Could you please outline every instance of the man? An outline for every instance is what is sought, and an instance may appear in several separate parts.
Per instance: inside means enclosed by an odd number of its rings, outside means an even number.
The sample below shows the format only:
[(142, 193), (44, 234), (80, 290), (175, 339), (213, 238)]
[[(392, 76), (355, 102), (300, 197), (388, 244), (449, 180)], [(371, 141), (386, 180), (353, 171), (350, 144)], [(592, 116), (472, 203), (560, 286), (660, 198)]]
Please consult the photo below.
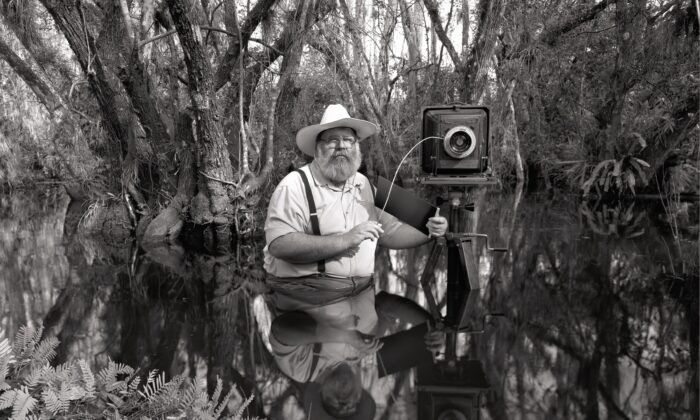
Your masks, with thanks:
[[(351, 118), (343, 105), (331, 105), (326, 108), (320, 123), (303, 128), (297, 133), (296, 142), (301, 151), (315, 159), (311, 163), (286, 176), (277, 187), (271, 198), (265, 227), (266, 241), (264, 266), (271, 286), (273, 306), (278, 314), (302, 310), (311, 320), (308, 334), (283, 334), (290, 328), (273, 328), (270, 340), (281, 368), (294, 379), (301, 382), (320, 382), (322, 386), (312, 386), (320, 395), (327, 418), (348, 417), (364, 411), (357, 407), (363, 394), (358, 391), (357, 371), (346, 363), (340, 363), (337, 359), (354, 360), (379, 346), (376, 336), (377, 322), (373, 278), (376, 245), (394, 249), (415, 247), (429, 241), (428, 236), (375, 207), (373, 190), (367, 178), (357, 172), (361, 162), (360, 142), (378, 131), (377, 125), (367, 121)], [(446, 218), (435, 215), (426, 224), (431, 237), (443, 236), (448, 228)], [(319, 357), (334, 346), (333, 357)], [(293, 323), (295, 318), (287, 317)]]
[[(306, 154), (314, 157), (313, 162), (300, 169), (309, 181), (318, 219), (320, 234), (313, 234), (312, 218), (302, 175), (296, 171), (286, 176), (280, 183), (271, 197), (265, 228), (267, 244), (265, 251), (265, 268), (268, 273), (278, 278), (297, 278), (321, 273), (334, 278), (370, 277), (374, 271), (374, 255), (377, 244), (391, 249), (412, 248), (430, 240), (426, 235), (375, 207), (372, 189), (366, 177), (356, 172), (361, 162), (359, 142), (377, 132), (377, 126), (367, 121), (350, 118), (345, 108), (340, 105), (329, 105), (326, 110), (320, 124), (305, 127), (296, 134), (297, 146)], [(431, 236), (443, 236), (447, 229), (447, 220), (443, 217), (437, 216), (430, 219), (427, 226)], [(319, 261), (324, 261), (323, 267), (319, 267)]]

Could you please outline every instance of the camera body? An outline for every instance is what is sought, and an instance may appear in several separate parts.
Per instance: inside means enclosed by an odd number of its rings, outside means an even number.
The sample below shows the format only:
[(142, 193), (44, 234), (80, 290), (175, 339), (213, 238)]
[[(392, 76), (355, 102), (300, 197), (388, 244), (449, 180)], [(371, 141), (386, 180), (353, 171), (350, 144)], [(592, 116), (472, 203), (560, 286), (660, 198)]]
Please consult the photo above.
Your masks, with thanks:
[(453, 105), (441, 105), (424, 107), (422, 111), (422, 138), (437, 137), (432, 139), (424, 141), (421, 146), (421, 165), (424, 172), (432, 176), (465, 176), (482, 175), (488, 171), (490, 127), (490, 113), (488, 107), (457, 104)]
[(434, 364), (428, 364), (420, 365), (417, 370), (417, 386), (418, 420), (480, 420), (481, 395), (490, 388), (481, 362), (477, 360), (457, 360), (452, 363), (445, 361), (440, 361)]

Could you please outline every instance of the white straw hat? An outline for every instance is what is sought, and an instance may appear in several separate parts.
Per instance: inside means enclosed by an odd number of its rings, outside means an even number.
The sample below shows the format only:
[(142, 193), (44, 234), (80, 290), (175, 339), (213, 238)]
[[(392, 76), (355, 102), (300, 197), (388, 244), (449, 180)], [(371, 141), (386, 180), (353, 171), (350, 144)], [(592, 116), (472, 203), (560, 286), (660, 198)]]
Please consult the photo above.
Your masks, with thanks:
[(353, 129), (357, 133), (358, 140), (362, 140), (378, 132), (378, 126), (368, 121), (352, 118), (350, 117), (346, 108), (339, 104), (332, 104), (327, 107), (319, 124), (308, 126), (301, 129), (297, 132), (296, 139), (297, 145), (301, 151), (310, 156), (314, 156), (316, 141), (318, 134), (325, 130), (338, 127), (348, 127)]

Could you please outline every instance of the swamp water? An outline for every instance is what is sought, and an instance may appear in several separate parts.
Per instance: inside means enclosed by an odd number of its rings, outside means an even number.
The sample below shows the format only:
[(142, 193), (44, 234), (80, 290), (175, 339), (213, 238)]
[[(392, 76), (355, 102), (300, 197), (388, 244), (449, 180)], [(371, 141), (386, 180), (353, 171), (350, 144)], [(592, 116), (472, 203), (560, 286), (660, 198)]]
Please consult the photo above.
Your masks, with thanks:
[[(458, 335), (456, 343), (459, 358), (480, 361), (488, 385), (479, 398), (481, 419), (607, 418), (698, 419), (698, 278), (697, 203), (682, 204), (672, 212), (659, 201), (596, 204), (573, 197), (486, 193), (476, 196), (476, 212), (469, 214), (468, 231), (488, 234), (492, 246), (509, 246), (509, 253), (489, 252), (482, 241), (475, 246), (481, 288), (472, 292), (471, 308), (480, 313), (502, 313), (504, 317), (490, 318), (479, 333)], [(45, 334), (61, 340), (54, 363), (83, 359), (97, 368), (112, 360), (135, 367), (212, 381), (218, 376), (238, 387), (241, 395), (255, 395), (246, 415), (278, 419), (304, 419), (302, 387), (282, 374), (270, 351), (271, 314), (266, 302), (261, 238), (241, 241), (226, 255), (209, 255), (194, 243), (144, 249), (126, 235), (86, 233), (95, 204), (75, 205), (60, 188), (37, 193), (19, 192), (0, 194), (0, 340), (14, 337), (21, 325), (45, 326)], [(409, 419), (418, 417), (417, 376), (414, 369), (379, 378), (372, 357), (362, 365), (362, 386), (375, 398), (377, 419)], [(376, 288), (427, 305), (418, 281), (430, 247), (426, 246), (406, 251), (378, 251), (376, 273)], [(445, 259), (438, 262), (433, 292), (441, 310), (445, 311)], [(119, 232), (111, 228), (90, 226), (93, 232)]]

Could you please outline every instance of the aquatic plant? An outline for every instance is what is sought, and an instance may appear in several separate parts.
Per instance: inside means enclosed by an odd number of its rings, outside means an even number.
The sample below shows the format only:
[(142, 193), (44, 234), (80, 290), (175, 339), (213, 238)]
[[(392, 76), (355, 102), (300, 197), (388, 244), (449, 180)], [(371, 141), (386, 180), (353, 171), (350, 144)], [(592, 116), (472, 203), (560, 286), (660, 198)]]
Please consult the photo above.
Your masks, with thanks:
[(41, 418), (61, 419), (78, 416), (82, 418), (141, 418), (241, 419), (245, 408), (254, 400), (252, 395), (234, 409), (232, 414), (225, 415), (235, 391), (234, 387), (223, 396), (224, 383), (219, 377), (211, 397), (206, 391), (206, 385), (199, 380), (178, 376), (166, 381), (165, 373), (155, 370), (145, 373), (126, 365), (109, 360), (108, 365), (95, 374), (85, 359), (52, 366), (59, 340), (54, 337), (42, 338), (43, 326), (36, 329), (24, 325), (17, 333), (13, 344), (6, 338), (0, 341), (0, 417), (10, 416), (14, 419)]

